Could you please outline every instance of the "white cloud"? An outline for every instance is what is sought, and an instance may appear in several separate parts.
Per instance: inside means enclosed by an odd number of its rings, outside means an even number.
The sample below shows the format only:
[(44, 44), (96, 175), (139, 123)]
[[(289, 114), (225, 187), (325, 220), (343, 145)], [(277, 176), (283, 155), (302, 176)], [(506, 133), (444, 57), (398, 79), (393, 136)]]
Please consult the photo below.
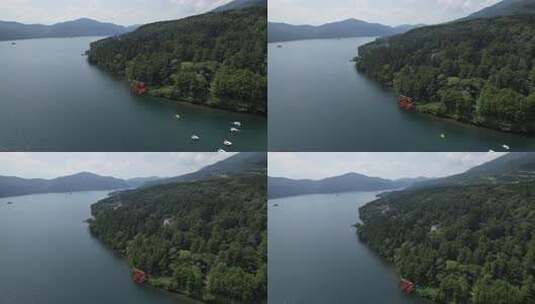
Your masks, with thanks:
[(393, 179), (408, 177), (438, 177), (461, 173), (468, 169), (503, 155), (503, 153), (370, 153), (365, 152), (361, 153), (269, 153), (268, 171), (270, 176), (277, 176), (298, 179), (302, 178), (317, 179), (353, 172), (367, 175)]
[(177, 19), (206, 12), (232, 0), (113, 0), (1, 0), (0, 20), (7, 21), (16, 21), (26, 23), (35, 23), (50, 24), (85, 17), (103, 21), (126, 25), (146, 23), (164, 20)]
[(351, 18), (359, 19), (370, 22), (377, 22), (391, 25), (424, 23), (429, 24), (439, 23), (454, 20), (496, 3), (501, 0), (400, 0), (396, 1), (388, 0), (332, 0), (328, 1), (320, 0), (269, 0), (269, 19), (273, 21), (286, 22), (293, 24), (319, 24)]

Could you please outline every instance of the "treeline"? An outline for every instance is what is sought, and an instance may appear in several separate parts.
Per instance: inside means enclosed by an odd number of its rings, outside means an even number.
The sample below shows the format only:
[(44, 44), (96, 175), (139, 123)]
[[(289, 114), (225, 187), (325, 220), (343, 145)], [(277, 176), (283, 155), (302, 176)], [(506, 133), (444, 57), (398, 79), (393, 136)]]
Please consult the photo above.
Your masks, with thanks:
[(257, 174), (249, 174), (236, 177), (218, 178), (202, 181), (162, 185), (140, 190), (121, 192), (99, 202), (91, 207), (94, 218), (90, 225), (91, 231), (109, 246), (127, 257), (131, 266), (147, 272), (152, 286), (182, 293), (207, 302), (222, 303), (265, 303), (267, 298), (267, 245), (266, 176), (265, 171)]
[(128, 79), (144, 82), (150, 87), (149, 94), (175, 100), (189, 102), (237, 111), (266, 114), (267, 110), (267, 10), (264, 6), (245, 9), (216, 13), (210, 13), (174, 21), (160, 22), (146, 25), (132, 33), (102, 40), (92, 43), (88, 55), (89, 62)]
[(363, 224), (357, 224), (359, 238), (382, 256), (395, 265), (401, 276), (417, 283), (417, 293), (438, 303), (508, 304), (535, 303), (535, 182), (494, 185), (461, 186), (399, 192), (390, 194), (361, 208), (360, 213)]
[(416, 98), (418, 111), (506, 131), (535, 134), (535, 15), (524, 15), (475, 20), (420, 28), (401, 35), (388, 38), (381, 38), (359, 48), (359, 55), (356, 59), (357, 69), (384, 84), (393, 87), (397, 93)]

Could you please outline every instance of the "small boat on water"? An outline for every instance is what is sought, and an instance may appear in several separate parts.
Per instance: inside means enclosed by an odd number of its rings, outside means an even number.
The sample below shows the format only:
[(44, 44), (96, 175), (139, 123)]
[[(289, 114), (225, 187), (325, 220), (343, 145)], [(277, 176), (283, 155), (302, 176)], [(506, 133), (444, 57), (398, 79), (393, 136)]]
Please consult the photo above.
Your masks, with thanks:
[(180, 119), (182, 117), (178, 114), (176, 114), (175, 117), (176, 119)]
[(503, 144), (502, 147), (506, 150), (510, 150), (511, 149), (510, 146), (509, 146), (505, 144)]
[(16, 42), (12, 42), (11, 45), (16, 45)]
[(414, 283), (406, 279), (401, 279), (400, 284), (400, 288), (403, 293), (407, 294), (411, 294), (415, 291), (416, 287)]
[(225, 153), (226, 151), (224, 149), (218, 148), (216, 151), (221, 153)]
[(230, 129), (231, 134), (232, 133), (236, 133), (239, 132), (239, 129), (238, 129), (234, 127), (233, 127), (231, 128)]
[(197, 141), (200, 140), (200, 137), (194, 134), (194, 135), (191, 136), (191, 138), (193, 141)]
[(12, 205), (14, 203), (10, 201), (6, 203), (8, 204), (6, 205)]
[(232, 144), (233, 143), (227, 140), (226, 140), (222, 143), (226, 146), (231, 146)]
[(143, 271), (139, 269), (134, 268), (132, 272), (132, 277), (133, 281), (139, 284), (144, 284), (148, 279), (148, 278), (147, 274)]
[(447, 138), (445, 137), (447, 136), (443, 133), (439, 136), (443, 139)]
[(277, 48), (282, 48), (282, 45), (279, 44), (278, 46), (277, 44)]
[(491, 149), (490, 148), (488, 152), (491, 153), (495, 153), (495, 151)]
[(237, 127), (241, 127), (242, 124), (240, 123), (242, 122), (236, 121), (232, 123), (233, 125)]
[(275, 207), (278, 207), (280, 205), (276, 203), (272, 205)]

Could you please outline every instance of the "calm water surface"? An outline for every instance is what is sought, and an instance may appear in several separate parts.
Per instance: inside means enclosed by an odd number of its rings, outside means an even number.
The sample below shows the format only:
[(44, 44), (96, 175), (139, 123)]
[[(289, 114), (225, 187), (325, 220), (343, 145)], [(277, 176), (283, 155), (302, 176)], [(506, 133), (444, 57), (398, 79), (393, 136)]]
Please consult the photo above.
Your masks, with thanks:
[[(59, 151), (214, 151), (218, 148), (223, 148), (223, 140), (228, 139), (234, 143), (233, 147), (224, 149), (231, 151), (265, 151), (267, 134), (267, 120), (263, 117), (229, 112), (173, 102), (147, 96), (133, 96), (126, 81), (119, 79), (87, 63), (87, 58), (80, 55), (89, 48), (89, 43), (99, 39), (98, 37), (81, 37), (25, 40), (17, 41), (15, 47), (10, 42), (0, 42), (0, 150)], [(232, 121), (242, 121), (243, 129), (239, 135), (231, 136), (229, 132)], [(200, 143), (192, 143), (191, 137), (194, 133), (201, 137)], [(183, 117), (180, 121), (173, 118), (177, 112)]]
[[(0, 198), (0, 304), (73, 304), (115, 304), (119, 303), (142, 304), (193, 304), (194, 301), (147, 287), (136, 285), (130, 278), (130, 268), (124, 260), (102, 245), (100, 241), (90, 235), (87, 224), (82, 221), (90, 217), (90, 205), (107, 196), (107, 192), (80, 192), (71, 194), (44, 194), (5, 198)], [(10, 200), (13, 204), (7, 205)]]
[[(382, 87), (357, 72), (354, 63), (349, 61), (357, 54), (357, 47), (374, 39), (370, 38), (348, 38), (350, 39), (309, 40), (270, 44), (268, 49), (269, 55), (269, 151), (486, 151), (490, 150), (503, 151), (502, 145), (507, 144), (514, 150), (535, 150), (535, 139), (513, 134), (509, 134), (438, 119), (423, 115), (400, 110), (397, 105), (397, 96), (390, 90)], [(440, 134), (446, 134), (446, 139), (441, 138)]]
[[(268, 209), (268, 225), (269, 291), (268, 298), (270, 303), (319, 303), (376, 303), (405, 304), (426, 303), (422, 299), (402, 294), (398, 287), (399, 278), (393, 270), (363, 244), (359, 242), (355, 229), (352, 225), (358, 221), (358, 207), (374, 199), (377, 192), (353, 192), (344, 194), (311, 195), (271, 200)], [(275, 207), (276, 202), (279, 206)]]

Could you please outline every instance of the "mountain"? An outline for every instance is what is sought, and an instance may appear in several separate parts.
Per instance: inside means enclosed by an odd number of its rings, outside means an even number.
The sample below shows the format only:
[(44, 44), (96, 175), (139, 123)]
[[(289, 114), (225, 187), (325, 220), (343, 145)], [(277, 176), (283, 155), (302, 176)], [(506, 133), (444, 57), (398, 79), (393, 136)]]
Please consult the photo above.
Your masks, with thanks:
[(415, 189), (419, 188), (442, 187), (465, 185), (488, 184), (517, 183), (521, 181), (535, 181), (535, 153), (525, 152), (513, 152), (473, 168), (461, 174), (451, 176), (422, 182), (414, 184), (411, 188)]
[(283, 23), (270, 22), (268, 25), (268, 42), (273, 42), (297, 40), (310, 39), (323, 39), (334, 38), (359, 37), (388, 36), (405, 32), (419, 26), (403, 25), (397, 27), (393, 27), (376, 23), (370, 23), (355, 19), (347, 19), (347, 20), (325, 24), (320, 26), (302, 25), (294, 25)]
[(356, 225), (359, 239), (394, 266), (401, 277), (414, 282), (416, 286), (416, 294), (431, 299), (433, 303), (465, 303), (469, 304), (492, 303), (535, 303), (535, 191), (535, 153), (511, 153), (455, 176), (426, 183), (426, 187), (414, 187), (401, 191), (388, 193), (359, 209), (361, 223)]
[(127, 181), (111, 177), (101, 176), (86, 172), (76, 174), (52, 179), (25, 179), (16, 177), (4, 176), (0, 176), (0, 197), (13, 196), (40, 193), (55, 193), (81, 191), (106, 190), (128, 188), (131, 186)]
[(396, 94), (410, 97), (412, 101), (410, 109), (433, 116), (451, 119), (464, 123), (507, 132), (535, 135), (535, 54), (532, 50), (535, 34), (535, 14), (478, 19), (423, 27), (415, 29), (403, 34), (379, 39), (359, 47), (358, 55), (355, 59), (357, 70), (382, 84), (393, 88)]
[(466, 17), (460, 20), (469, 20), (481, 18), (491, 18), (500, 16), (504, 16), (524, 14), (531, 14), (535, 13), (535, 0), (505, 0), (491, 6), (485, 8)]
[(264, 172), (267, 165), (267, 154), (262, 152), (244, 152), (232, 156), (214, 164), (205, 167), (195, 172), (180, 176), (165, 179), (161, 179), (144, 184), (142, 187), (149, 187), (157, 185), (181, 182), (203, 180), (215, 177), (230, 176), (247, 173)]
[(171, 183), (135, 190), (119, 192), (91, 206), (91, 212), (95, 219), (89, 220), (90, 231), (112, 249), (126, 257), (131, 267), (144, 271), (148, 276), (147, 285), (180, 293), (200, 300), (204, 303), (267, 303), (267, 217), (266, 174), (253, 173), (185, 182)]
[(361, 174), (353, 173), (344, 174), (344, 175), (327, 178), (320, 180), (294, 180), (286, 178), (276, 177), (268, 177), (268, 198), (276, 198), (306, 194), (327, 193), (335, 193), (355, 191), (374, 191), (401, 188), (406, 187), (420, 181), (425, 180), (425, 178), (391, 180), (374, 177), (369, 177)]
[(266, 7), (267, 9), (267, 0), (235, 0), (223, 5), (218, 7), (211, 12), (222, 12), (231, 10), (242, 9), (252, 7)]
[(0, 41), (6, 40), (29, 39), (36, 38), (59, 37), (92, 36), (113, 36), (122, 34), (134, 30), (137, 26), (126, 27), (109, 23), (104, 23), (94, 20), (85, 18), (50, 25), (32, 24), (25, 24), (14, 22), (10, 22), (0, 21)]
[(143, 93), (168, 99), (239, 112), (245, 112), (263, 115), (267, 115), (267, 45), (266, 41), (267, 23), (267, 7), (254, 6), (235, 10), (208, 13), (177, 20), (152, 23), (141, 27), (135, 31), (118, 37), (112, 37), (92, 43), (88, 52), (88, 61), (104, 70), (133, 82), (142, 82), (146, 89)]

